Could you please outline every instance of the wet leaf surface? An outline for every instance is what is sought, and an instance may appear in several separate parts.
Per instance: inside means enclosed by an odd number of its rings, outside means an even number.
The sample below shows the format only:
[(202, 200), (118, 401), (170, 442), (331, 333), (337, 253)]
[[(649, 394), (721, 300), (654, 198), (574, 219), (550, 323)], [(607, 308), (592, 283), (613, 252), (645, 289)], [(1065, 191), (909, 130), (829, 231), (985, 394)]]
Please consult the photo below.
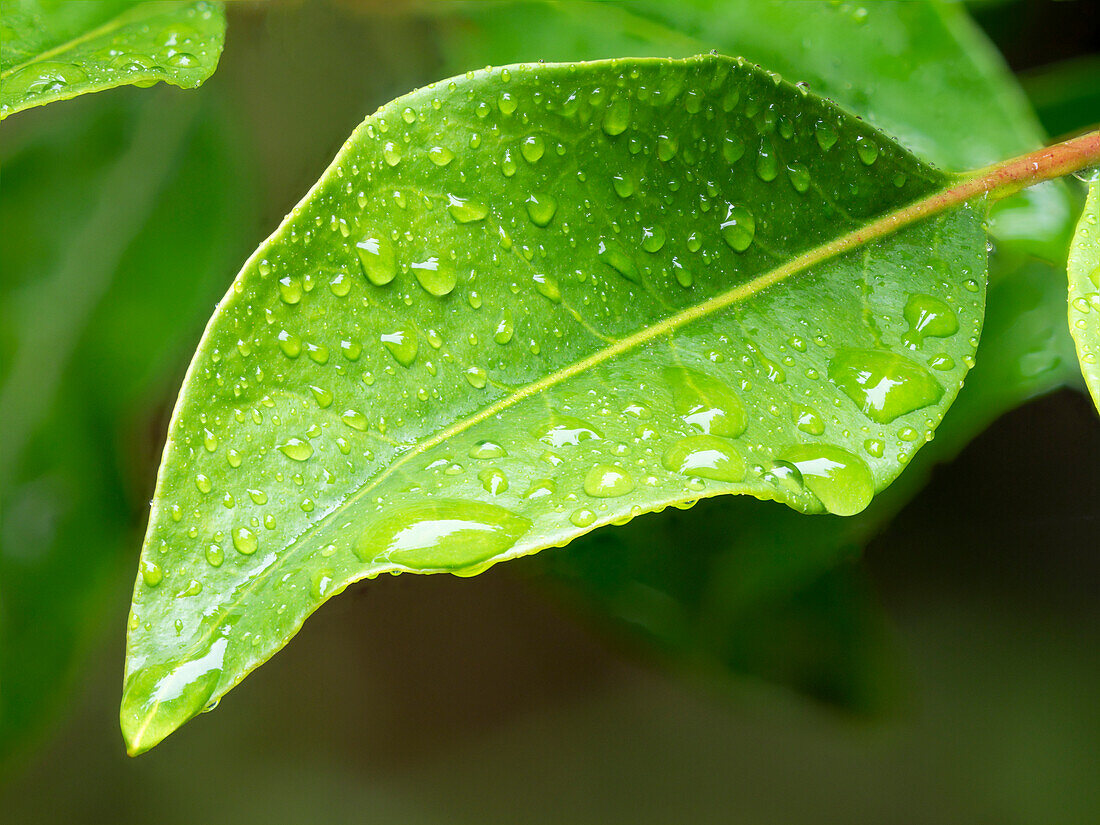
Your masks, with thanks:
[(896, 477), (934, 430), (971, 364), (984, 309), (985, 245), (979, 209), (964, 207), (786, 277), (781, 268), (827, 242), (945, 184), (946, 178), (852, 116), (764, 71), (725, 57), (505, 68), (436, 84), (385, 106), (359, 128), (318, 184), (244, 267), (207, 329), (174, 415), (134, 597), (122, 722), (132, 752), (144, 751), (217, 698), (282, 646), (316, 607), (353, 581), (392, 572), (476, 574), (499, 561), (561, 544), (600, 526), (723, 493), (745, 493), (813, 513), (855, 514)]

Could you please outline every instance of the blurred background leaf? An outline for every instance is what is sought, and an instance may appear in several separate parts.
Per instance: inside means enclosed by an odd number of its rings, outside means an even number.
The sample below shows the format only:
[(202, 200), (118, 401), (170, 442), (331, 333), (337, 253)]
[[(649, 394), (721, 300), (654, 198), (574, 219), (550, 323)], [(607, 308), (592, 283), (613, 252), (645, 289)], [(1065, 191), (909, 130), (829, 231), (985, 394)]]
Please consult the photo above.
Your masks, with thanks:
[(80, 2), (58, 2), (54, 0), (2, 0), (3, 21), (0, 30), (4, 46), (0, 61), (0, 120), (21, 110), (127, 84), (147, 87), (161, 81), (185, 88), (198, 87), (214, 71), (224, 43), (225, 21), (223, 3), (202, 1), (138, 2), (131, 0), (84, 0)]
[[(0, 490), (0, 748), (8, 755), (0, 798), (4, 821), (228, 822), (597, 822), (736, 821), (1087, 822), (1100, 818), (1094, 766), (1100, 762), (1100, 610), (1096, 604), (1100, 437), (1089, 403), (1076, 392), (1056, 392), (1003, 417), (1001, 412), (1077, 379), (1065, 319), (1065, 274), (1048, 262), (1060, 241), (1044, 227), (1036, 244), (999, 237), (979, 363), (934, 441), (863, 520), (777, 518), (783, 509), (756, 502), (703, 502), (691, 514), (673, 511), (593, 536), (593, 544), (536, 556), (474, 579), (388, 579), (357, 587), (318, 614), (299, 641), (238, 689), (214, 718), (200, 719), (138, 763), (125, 758), (117, 726), (124, 621), (145, 511), (170, 405), (204, 321), (244, 258), (318, 177), (352, 128), (375, 106), (450, 71), (507, 59), (562, 59), (603, 45), (639, 55), (645, 38), (615, 24), (544, 31), (544, 10), (531, 11), (482, 54), (461, 38), (481, 36), (477, 14), (410, 12), (406, 3), (233, 3), (223, 65), (195, 96), (197, 108), (181, 122), (175, 168), (194, 155), (190, 186), (169, 170), (158, 191), (182, 193), (133, 233), (87, 321), (76, 342), (20, 462)], [(15, 362), (21, 321), (13, 295), (56, 272), (68, 244), (99, 209), (98, 183), (131, 147), (140, 113), (163, 91), (119, 90), (13, 117), (1, 128), (0, 388)], [(1050, 63), (1096, 54), (1098, 13), (1087, 0), (1055, 4), (1017, 1), (983, 5), (978, 18), (1026, 79)], [(773, 35), (776, 60), (815, 42), (797, 23)], [(880, 711), (872, 721), (800, 701), (771, 680), (848, 709)], [(659, 541), (697, 557), (716, 578), (688, 577)], [(1066, 132), (1100, 120), (1100, 110), (1067, 105)], [(864, 60), (856, 33), (841, 60)], [(957, 7), (944, 12), (975, 36)]]

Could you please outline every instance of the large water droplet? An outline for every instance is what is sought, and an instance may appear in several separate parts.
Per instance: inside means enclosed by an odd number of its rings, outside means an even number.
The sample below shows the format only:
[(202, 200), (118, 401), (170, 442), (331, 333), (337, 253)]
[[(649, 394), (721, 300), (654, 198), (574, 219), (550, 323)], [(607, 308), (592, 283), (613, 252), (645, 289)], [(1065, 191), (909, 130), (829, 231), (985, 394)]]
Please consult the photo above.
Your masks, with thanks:
[(904, 308), (904, 316), (909, 325), (910, 329), (904, 339), (906, 344), (912, 348), (920, 348), (925, 337), (949, 337), (955, 334), (959, 327), (956, 314), (945, 302), (931, 295), (917, 293), (909, 296)]
[(481, 221), (487, 217), (489, 210), (488, 205), (482, 202), (465, 198), (449, 195), (448, 210), (454, 220), (461, 224), (466, 224)]
[(506, 474), (498, 468), (494, 467), (482, 469), (478, 474), (478, 478), (482, 485), (483, 489), (493, 495), (497, 495), (508, 490), (508, 482)]
[(869, 166), (874, 164), (879, 154), (879, 147), (871, 138), (861, 135), (856, 137), (856, 150), (859, 158), (863, 164)]
[(590, 496), (602, 498), (618, 497), (629, 493), (635, 489), (635, 483), (632, 477), (625, 471), (620, 468), (610, 465), (599, 464), (592, 467), (586, 475), (583, 483), (584, 491)]
[(620, 135), (628, 127), (630, 119), (630, 101), (625, 98), (617, 98), (610, 106), (605, 113), (602, 122), (603, 131), (610, 136)]
[(534, 163), (540, 160), (545, 151), (545, 143), (543, 138), (538, 135), (532, 135), (525, 138), (520, 145), (520, 151), (524, 158), (530, 163)]
[(557, 279), (551, 275), (542, 273), (538, 273), (532, 276), (535, 287), (538, 292), (553, 302), (558, 303), (563, 299)]
[(411, 328), (403, 328), (390, 333), (381, 334), (380, 339), (385, 347), (402, 366), (408, 367), (415, 361), (418, 351), (417, 335)]
[(245, 555), (250, 555), (256, 552), (258, 548), (258, 539), (255, 533), (246, 527), (237, 528), (232, 531), (232, 541), (235, 548), (241, 553)]
[(455, 157), (454, 152), (447, 148), (442, 146), (432, 146), (428, 152), (428, 156), (433, 163), (438, 166), (447, 166)]
[(663, 372), (664, 379), (672, 387), (675, 412), (684, 420), (708, 434), (735, 438), (743, 433), (747, 425), (747, 417), (743, 404), (735, 393), (723, 382), (697, 370), (677, 367), (668, 367)]
[(539, 227), (544, 227), (548, 225), (555, 215), (558, 206), (557, 201), (552, 195), (543, 193), (539, 194), (531, 194), (525, 203), (528, 214), (532, 222)]
[(755, 235), (756, 224), (754, 215), (748, 207), (736, 204), (728, 204), (727, 214), (724, 220), (720, 225), (722, 237), (731, 248), (738, 252), (745, 252), (752, 243)]
[(874, 493), (874, 484), (871, 472), (863, 460), (848, 451), (829, 445), (804, 444), (792, 446), (782, 453), (782, 458), (795, 466), (798, 470), (806, 487), (816, 496), (830, 513), (846, 516), (861, 512), (870, 502)]
[(773, 143), (769, 137), (764, 136), (761, 141), (756, 163), (756, 173), (759, 178), (768, 183), (777, 177), (779, 169), (778, 158)]
[(900, 416), (939, 401), (943, 394), (943, 388), (925, 367), (897, 354), (878, 350), (843, 349), (839, 351), (829, 364), (828, 377), (873, 421), (883, 424), (888, 423)]
[(291, 437), (283, 444), (279, 445), (279, 450), (292, 460), (299, 461), (305, 461), (311, 457), (314, 451), (312, 446), (308, 441), (295, 437)]
[(364, 562), (380, 564), (391, 563), (418, 570), (455, 570), (480, 564), (508, 550), (530, 528), (530, 521), (499, 506), (483, 502), (444, 499), (398, 506), (367, 525), (356, 542), (355, 553)]
[(643, 227), (641, 244), (643, 249), (647, 252), (654, 253), (658, 252), (664, 246), (667, 237), (664, 229), (659, 224), (647, 227)]
[(366, 238), (356, 244), (357, 253), (366, 276), (371, 283), (379, 286), (387, 284), (395, 278), (397, 270), (395, 256), (391, 242), (383, 236)]
[(432, 256), (423, 261), (411, 263), (410, 267), (418, 281), (425, 290), (436, 297), (441, 297), (450, 293), (457, 284), (457, 276), (455, 264), (449, 257), (442, 257)]
[(744, 479), (746, 466), (743, 457), (727, 442), (710, 435), (697, 435), (680, 439), (667, 450), (662, 459), (663, 466), (669, 470), (685, 476), (728, 482), (738, 482)]

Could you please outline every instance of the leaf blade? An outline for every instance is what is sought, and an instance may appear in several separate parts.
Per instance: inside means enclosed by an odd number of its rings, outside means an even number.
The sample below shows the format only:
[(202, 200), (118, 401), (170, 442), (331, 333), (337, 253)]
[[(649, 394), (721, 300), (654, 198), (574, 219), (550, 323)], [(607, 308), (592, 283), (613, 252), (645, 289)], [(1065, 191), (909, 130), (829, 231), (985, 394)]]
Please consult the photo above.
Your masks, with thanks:
[(1087, 387), (1095, 405), (1100, 411), (1100, 176), (1095, 175), (1089, 186), (1088, 195), (1071, 244), (1067, 269), (1069, 284), (1069, 323), (1082, 373)]
[(4, 58), (0, 61), (0, 120), (21, 110), (127, 84), (146, 86), (162, 81), (185, 88), (196, 88), (214, 72), (224, 43), (225, 17), (223, 4), (203, 1), (179, 3), (135, 2), (131, 0), (44, 5), (36, 0), (7, 0), (4, 5), (5, 24), (12, 37), (5, 40)]
[[(504, 68), (429, 87), (390, 104), (363, 123), (313, 190), (247, 264), (207, 328), (173, 418), (134, 598), (122, 719), (131, 752), (143, 752), (283, 646), (318, 605), (356, 580), (396, 571), (473, 573), (647, 511), (730, 491), (779, 500), (806, 512), (856, 513), (897, 475), (955, 396), (972, 355), (983, 312), (985, 251), (978, 210), (969, 204), (837, 257), (821, 253), (845, 231), (945, 185), (946, 179), (855, 119), (752, 66), (714, 56), (680, 61), (644, 60)], [(952, 352), (931, 371), (913, 359), (936, 350)], [(677, 101), (655, 103), (635, 88)]]

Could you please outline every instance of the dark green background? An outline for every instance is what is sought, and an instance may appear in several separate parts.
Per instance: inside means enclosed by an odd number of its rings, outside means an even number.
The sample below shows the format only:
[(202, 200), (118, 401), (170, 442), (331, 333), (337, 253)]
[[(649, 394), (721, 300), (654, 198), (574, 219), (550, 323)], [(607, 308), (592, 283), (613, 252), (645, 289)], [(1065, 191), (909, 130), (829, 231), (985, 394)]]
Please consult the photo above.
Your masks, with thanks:
[[(4, 568), (3, 614), (22, 625), (26, 648), (4, 651), (3, 700), (27, 714), (0, 719), (0, 820), (7, 822), (825, 822), (1086, 822), (1100, 819), (1100, 539), (1100, 423), (1084, 395), (1061, 390), (1001, 418), (951, 464), (937, 469), (929, 486), (863, 553), (757, 611), (743, 637), (731, 640), (731, 664), (755, 676), (731, 679), (641, 647), (633, 637), (613, 633), (566, 594), (539, 557), (501, 566), (478, 578), (404, 577), (355, 586), (309, 621), (296, 641), (241, 685), (213, 715), (199, 718), (138, 761), (125, 758), (117, 726), (124, 624), (145, 510), (174, 392), (205, 319), (238, 265), (317, 178), (364, 112), (441, 74), (445, 59), (433, 23), (390, 4), (234, 4), (222, 66), (201, 91), (121, 89), (16, 115), (0, 129), (4, 295), (55, 270), (60, 249), (76, 257), (58, 328), (86, 331), (44, 341), (64, 365), (26, 454), (38, 480), (4, 505), (3, 545), (22, 554)], [(979, 21), (1014, 65), (1049, 131), (1057, 135), (1100, 121), (1099, 12), (1084, 2), (975, 4)], [(707, 539), (707, 514), (771, 504), (714, 501), (665, 516), (664, 529), (682, 531), (686, 548)], [(7, 374), (16, 327), (56, 310), (7, 302), (0, 310), (0, 368)], [(102, 231), (83, 230), (107, 186), (115, 199), (151, 199), (127, 225), (105, 218)], [(62, 567), (35, 566), (35, 552), (55, 524), (70, 525), (60, 539), (83, 549)], [(26, 596), (52, 584), (78, 595), (39, 613)], [(112, 167), (144, 169), (146, 176), (103, 173)], [(129, 143), (142, 128), (148, 157)], [(643, 542), (646, 519), (627, 527)], [(176, 146), (165, 162), (154, 150)]]

